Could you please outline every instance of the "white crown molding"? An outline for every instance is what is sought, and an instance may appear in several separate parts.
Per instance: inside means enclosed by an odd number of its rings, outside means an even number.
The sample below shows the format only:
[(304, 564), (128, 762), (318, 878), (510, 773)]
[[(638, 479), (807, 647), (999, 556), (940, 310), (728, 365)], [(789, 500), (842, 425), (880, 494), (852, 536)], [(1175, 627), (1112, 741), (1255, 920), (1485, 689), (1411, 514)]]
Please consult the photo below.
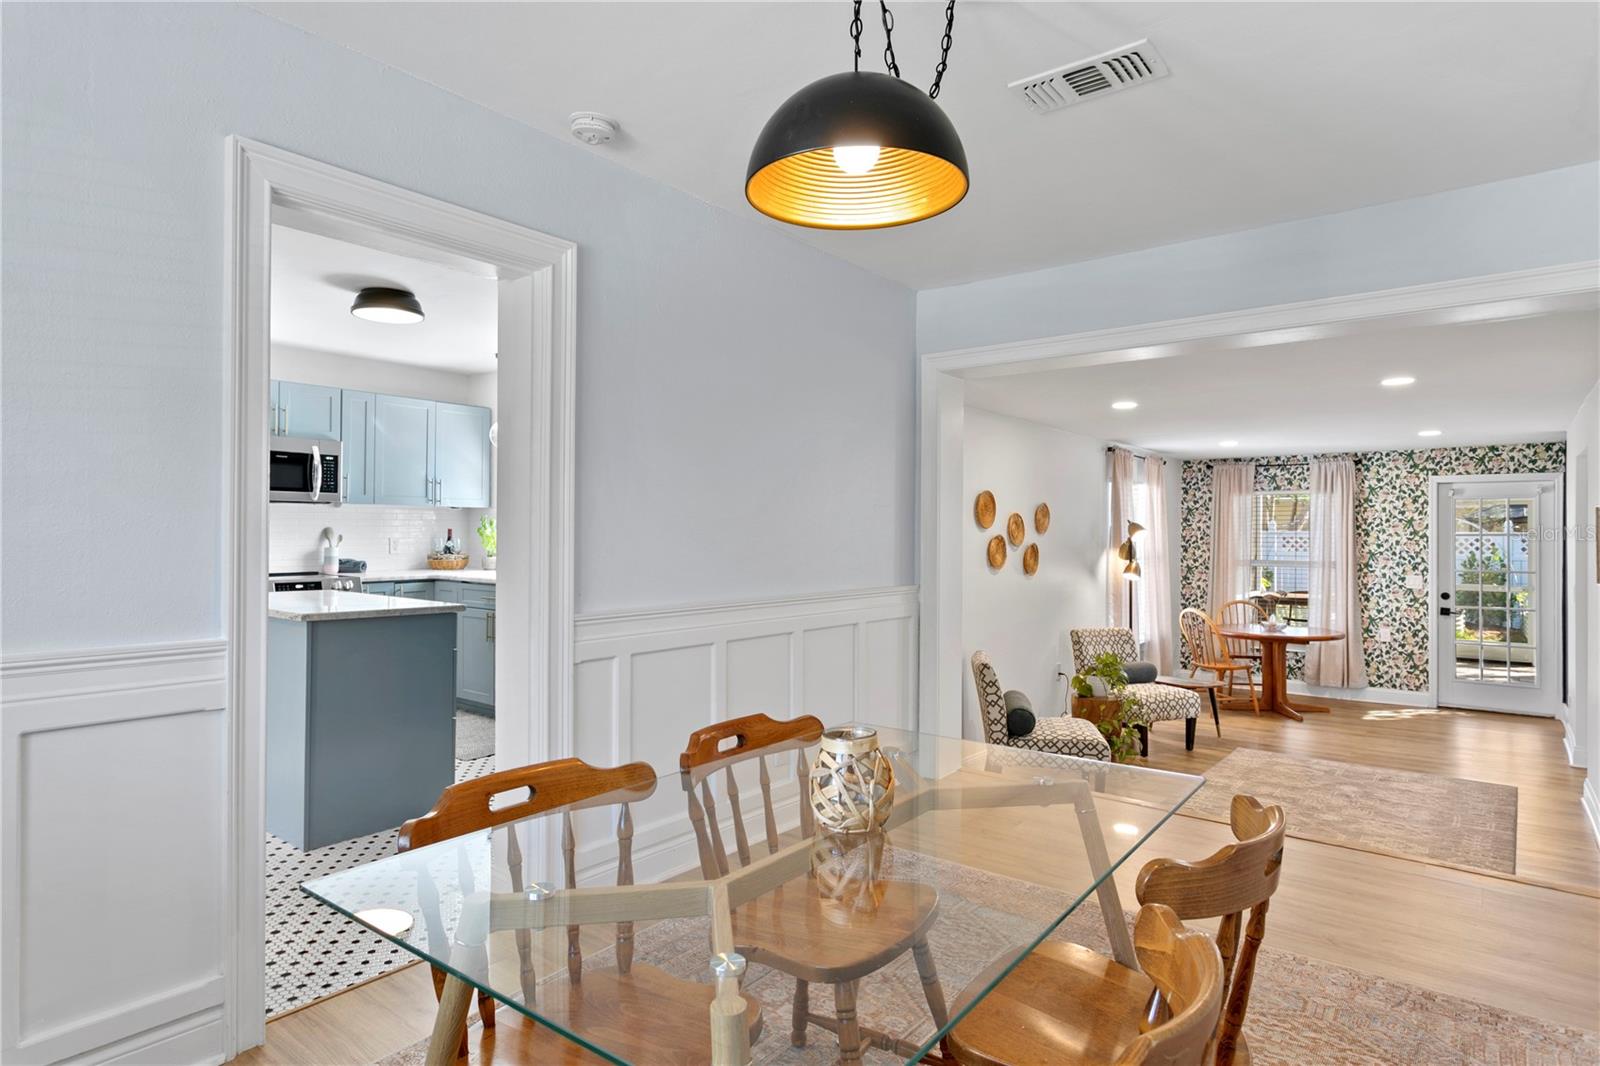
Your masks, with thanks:
[[(1064, 366), (1140, 360), (1182, 354), (1187, 348), (1228, 338), (1250, 337), (1254, 345), (1265, 341), (1258, 335), (1275, 331), (1340, 326), (1347, 332), (1373, 320), (1416, 317), (1426, 320), (1452, 310), (1510, 300), (1538, 301), (1529, 313), (1593, 306), (1600, 287), (1600, 260), (1366, 293), (1347, 295), (1042, 338), (926, 353), (921, 358), (925, 365), (946, 373), (990, 370), (1000, 373), (1022, 373), (1046, 369), (1033, 364), (1058, 360)], [(1281, 342), (1303, 339), (1286, 334)]]

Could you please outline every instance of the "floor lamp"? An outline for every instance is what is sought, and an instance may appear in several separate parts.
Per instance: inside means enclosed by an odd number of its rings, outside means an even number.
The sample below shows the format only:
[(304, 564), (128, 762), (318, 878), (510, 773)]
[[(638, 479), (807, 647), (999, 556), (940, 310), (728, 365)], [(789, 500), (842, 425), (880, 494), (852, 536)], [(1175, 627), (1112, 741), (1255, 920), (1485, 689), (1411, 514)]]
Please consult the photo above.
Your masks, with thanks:
[(1117, 557), (1125, 562), (1122, 574), (1127, 584), (1128, 612), (1128, 627), (1135, 635), (1135, 640), (1137, 645), (1137, 633), (1134, 623), (1135, 582), (1140, 579), (1142, 571), (1137, 558), (1134, 540), (1135, 535), (1144, 531), (1144, 527), (1136, 522), (1130, 520), (1127, 525), (1127, 536), (1117, 549)]

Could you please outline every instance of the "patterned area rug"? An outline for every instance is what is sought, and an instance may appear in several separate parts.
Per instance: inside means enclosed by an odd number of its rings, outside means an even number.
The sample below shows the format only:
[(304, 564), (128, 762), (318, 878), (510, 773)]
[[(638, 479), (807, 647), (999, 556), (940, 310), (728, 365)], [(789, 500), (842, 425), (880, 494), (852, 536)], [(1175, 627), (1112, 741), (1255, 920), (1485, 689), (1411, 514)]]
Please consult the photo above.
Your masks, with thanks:
[[(1600, 1035), (1511, 1013), (1496, 1008), (1272, 949), (1271, 920), (1260, 955), (1245, 1030), (1254, 1062), (1263, 1066), (1467, 1066), (1488, 1063), (1522, 1066), (1582, 1066), (1600, 1061)], [(987, 965), (998, 945), (1023, 942), (1064, 905), (1060, 892), (905, 852), (894, 854), (887, 873), (902, 878), (929, 877), (941, 885), (940, 915), (930, 938), (948, 1001)], [(789, 977), (763, 967), (751, 966), (744, 990), (762, 1003), (766, 1027), (752, 1054), (757, 1066), (833, 1066), (838, 1048), (831, 1034), (813, 1026), (806, 1049), (789, 1047), (788, 1026), (794, 983)], [(863, 1023), (907, 1039), (921, 1040), (934, 1030), (910, 953), (860, 984), (859, 1013)], [(690, 980), (706, 980), (705, 924), (673, 919), (638, 932), (636, 959)], [(1068, 917), (1054, 935), (1110, 954), (1100, 910), (1090, 900)], [(422, 1066), (425, 1040), (381, 1060), (380, 1066)], [(829, 989), (811, 986), (811, 1011), (830, 1015), (832, 1004)], [(869, 1051), (865, 1062), (877, 1066), (901, 1061), (881, 1051)], [(596, 953), (585, 965), (610, 966), (609, 953)], [(472, 1062), (478, 1062), (474, 1032)]]
[(1240, 747), (1205, 771), (1206, 785), (1183, 807), (1182, 814), (1227, 823), (1232, 795), (1245, 792), (1267, 802), (1281, 802), (1290, 810), (1289, 836), (1402, 857), (1515, 874), (1518, 790), (1512, 786), (1305, 757)]
[[(392, 829), (305, 852), (269, 834), (266, 841), (265, 914), (266, 963), (266, 1014), (269, 1019), (414, 961), (415, 956), (353, 922), (299, 890), (302, 883), (394, 854), (396, 831)], [(456, 780), (460, 782), (494, 771), (493, 756), (456, 762)]]
[(458, 705), (455, 718), (456, 760), (467, 761), (488, 757), (494, 753), (495, 739), (495, 719), (491, 716), (481, 714)]

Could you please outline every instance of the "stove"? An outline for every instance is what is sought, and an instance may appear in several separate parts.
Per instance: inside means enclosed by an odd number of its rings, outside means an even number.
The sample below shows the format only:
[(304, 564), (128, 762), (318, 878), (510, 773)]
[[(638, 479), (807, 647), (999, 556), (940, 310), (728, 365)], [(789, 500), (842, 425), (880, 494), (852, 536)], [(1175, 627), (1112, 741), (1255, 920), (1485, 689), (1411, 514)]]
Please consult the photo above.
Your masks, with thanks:
[(268, 592), (318, 590), (347, 591), (362, 592), (363, 584), (361, 577), (355, 574), (342, 574), (334, 576), (326, 576), (314, 571), (282, 572), (269, 573)]

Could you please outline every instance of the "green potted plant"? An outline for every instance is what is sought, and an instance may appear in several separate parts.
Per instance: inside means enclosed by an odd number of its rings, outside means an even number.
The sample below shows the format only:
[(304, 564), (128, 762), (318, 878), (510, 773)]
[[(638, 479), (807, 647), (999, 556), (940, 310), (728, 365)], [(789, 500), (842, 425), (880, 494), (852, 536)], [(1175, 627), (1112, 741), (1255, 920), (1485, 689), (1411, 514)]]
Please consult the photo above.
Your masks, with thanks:
[(496, 521), (493, 515), (485, 513), (481, 518), (476, 529), (476, 533), (484, 551), (483, 567), (488, 570), (494, 570), (496, 566), (496, 554), (497, 544)]
[(1120, 763), (1131, 762), (1137, 755), (1139, 748), (1136, 730), (1130, 720), (1131, 713), (1138, 705), (1138, 697), (1128, 690), (1128, 681), (1121, 660), (1110, 652), (1098, 655), (1086, 670), (1073, 676), (1070, 682), (1073, 692), (1073, 714), (1094, 722), (1110, 746), (1113, 760)]

